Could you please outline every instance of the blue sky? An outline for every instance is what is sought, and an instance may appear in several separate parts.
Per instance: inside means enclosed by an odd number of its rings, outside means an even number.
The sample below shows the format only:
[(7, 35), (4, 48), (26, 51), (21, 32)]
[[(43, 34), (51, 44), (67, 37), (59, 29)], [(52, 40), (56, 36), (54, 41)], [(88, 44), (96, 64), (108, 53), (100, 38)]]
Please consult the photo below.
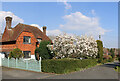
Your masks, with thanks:
[[(63, 31), (67, 33), (80, 35), (83, 34), (90, 32), (91, 33), (92, 31), (92, 35), (96, 35), (95, 38), (98, 39), (98, 35), (100, 34), (102, 35), (102, 39), (101, 40), (103, 41), (104, 47), (113, 48), (117, 48), (118, 46), (118, 3), (116, 2), (65, 2), (67, 3), (59, 2), (6, 2), (2, 3), (2, 11), (11, 12), (18, 17), (24, 21), (23, 23), (28, 24), (36, 24), (40, 26), (47, 26), (47, 30), (50, 32), (51, 35), (53, 31), (58, 34), (58, 32), (63, 32)], [(90, 23), (93, 23), (92, 26), (88, 26), (92, 24)], [(80, 18), (77, 18), (77, 16), (80, 16)], [(99, 29), (100, 27), (100, 30), (96, 30)], [(77, 23), (76, 21), (77, 19)], [(93, 31), (92, 29), (93, 27)], [(81, 19), (82, 18), (84, 19)], [(78, 24), (75, 24), (76, 23)]]

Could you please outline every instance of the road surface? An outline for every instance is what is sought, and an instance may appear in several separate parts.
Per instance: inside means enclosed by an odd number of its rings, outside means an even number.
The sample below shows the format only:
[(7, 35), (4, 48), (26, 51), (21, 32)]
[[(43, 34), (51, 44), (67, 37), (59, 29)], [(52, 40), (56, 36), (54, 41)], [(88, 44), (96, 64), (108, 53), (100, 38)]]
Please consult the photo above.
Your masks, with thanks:
[(44, 73), (33, 72), (20, 70), (7, 68), (3, 67), (2, 70), (2, 78), (5, 79), (118, 79), (118, 74), (115, 70), (114, 72), (114, 67), (119, 63), (115, 62), (114, 63), (110, 63), (102, 65), (99, 65), (82, 71), (73, 72), (68, 74), (60, 74), (62, 75), (58, 74)]

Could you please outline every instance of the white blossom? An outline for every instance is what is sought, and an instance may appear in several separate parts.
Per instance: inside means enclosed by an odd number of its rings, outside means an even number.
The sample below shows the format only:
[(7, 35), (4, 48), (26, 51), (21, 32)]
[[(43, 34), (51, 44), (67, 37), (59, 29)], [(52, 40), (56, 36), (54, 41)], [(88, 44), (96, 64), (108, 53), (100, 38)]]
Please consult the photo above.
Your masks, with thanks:
[[(87, 35), (83, 36), (83, 34), (80, 38), (80, 36), (76, 36), (76, 35), (71, 36), (67, 34), (64, 34), (60, 35), (56, 36), (56, 37), (53, 41), (53, 49), (49, 49), (55, 52), (56, 56), (55, 58), (59, 58), (72, 57), (72, 58), (76, 57), (74, 58), (79, 57), (91, 57), (95, 58), (97, 55), (98, 50), (97, 47), (97, 43), (95, 39), (91, 36), (85, 36)], [(50, 48), (49, 45), (48, 47)]]

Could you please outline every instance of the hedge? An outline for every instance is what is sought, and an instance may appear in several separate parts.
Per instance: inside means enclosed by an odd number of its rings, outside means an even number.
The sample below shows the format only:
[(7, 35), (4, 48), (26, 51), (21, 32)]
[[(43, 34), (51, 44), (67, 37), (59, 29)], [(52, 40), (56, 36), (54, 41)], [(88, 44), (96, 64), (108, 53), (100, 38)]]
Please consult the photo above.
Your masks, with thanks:
[(53, 54), (52, 56), (51, 52), (47, 46), (49, 43), (50, 45), (50, 41), (44, 41), (46, 40), (42, 41), (41, 41), (38, 49), (38, 46), (35, 51), (35, 56), (37, 61), (38, 59), (39, 61), (38, 56), (41, 56), (42, 60), (47, 59), (52, 59), (53, 58)]
[(82, 60), (68, 59), (53, 59), (51, 60), (42, 60), (42, 72), (55, 73), (60, 74), (67, 73), (80, 70), (81, 69), (93, 66), (95, 66), (97, 63), (96, 59), (86, 59)]
[(97, 42), (98, 54), (97, 59), (98, 57), (98, 62), (101, 63), (103, 59), (103, 44), (101, 40), (97, 40), (96, 42)]

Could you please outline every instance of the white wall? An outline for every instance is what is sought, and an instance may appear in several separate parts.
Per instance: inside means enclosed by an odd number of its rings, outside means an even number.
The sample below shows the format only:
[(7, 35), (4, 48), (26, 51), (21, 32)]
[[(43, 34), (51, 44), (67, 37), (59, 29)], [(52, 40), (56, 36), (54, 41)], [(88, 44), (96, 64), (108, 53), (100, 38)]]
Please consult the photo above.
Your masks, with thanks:
[(5, 54), (0, 53), (0, 57), (3, 58), (5, 58)]
[(2, 66), (2, 58), (5, 58), (5, 54), (0, 53), (0, 66)]
[(31, 59), (35, 59), (35, 55), (31, 55)]

